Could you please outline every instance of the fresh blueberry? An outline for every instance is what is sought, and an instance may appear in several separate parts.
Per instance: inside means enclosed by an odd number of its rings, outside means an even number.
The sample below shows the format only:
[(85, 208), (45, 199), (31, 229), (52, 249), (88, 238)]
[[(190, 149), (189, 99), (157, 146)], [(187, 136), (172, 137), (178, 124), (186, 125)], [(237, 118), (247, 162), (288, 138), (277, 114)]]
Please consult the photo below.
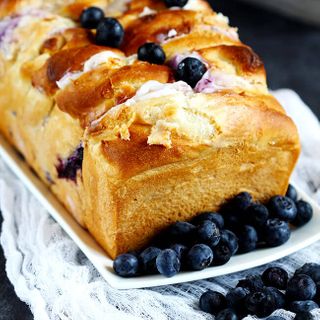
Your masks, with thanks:
[(229, 245), (232, 255), (234, 255), (237, 253), (239, 246), (238, 238), (237, 237), (232, 231), (228, 230), (222, 230), (221, 233), (221, 239), (219, 240)]
[(206, 72), (207, 68), (203, 62), (202, 62), (198, 59), (190, 57), (187, 57), (189, 58), (185, 58), (182, 62), (180, 62), (177, 68), (176, 75), (177, 80), (181, 80), (187, 83), (193, 88), (195, 87), (197, 83), (198, 83)]
[(289, 185), (286, 193), (286, 197), (288, 197), (289, 198), (295, 202), (296, 202), (298, 198), (298, 194), (296, 189), (290, 184)]
[(135, 255), (129, 254), (123, 254), (121, 255), (120, 255), (114, 260), (113, 267), (116, 274), (122, 277), (133, 277), (138, 275), (139, 269), (139, 263), (138, 259)]
[(285, 294), (276, 288), (272, 287), (266, 287), (263, 289), (263, 293), (264, 292), (271, 296), (274, 300), (274, 304), (276, 308), (277, 309), (281, 309), (285, 307), (286, 303), (286, 299)]
[(300, 268), (296, 270), (295, 275), (304, 274), (310, 276), (313, 280), (315, 282), (319, 282), (320, 280), (320, 264), (312, 263), (306, 263)]
[(286, 293), (287, 296), (290, 301), (300, 301), (311, 300), (315, 297), (317, 289), (315, 283), (312, 279), (312, 278), (307, 275), (303, 274), (297, 274), (299, 275), (294, 275), (294, 277), (289, 280)]
[(104, 17), (104, 11), (97, 7), (90, 7), (82, 11), (80, 18), (81, 27), (89, 29), (96, 29), (99, 23)]
[(250, 292), (248, 289), (240, 287), (239, 287), (231, 289), (227, 294), (226, 297), (227, 302), (229, 307), (235, 310), (237, 313), (242, 314), (245, 312), (245, 308), (244, 306), (246, 297)]
[(248, 275), (245, 279), (240, 280), (237, 285), (237, 287), (245, 288), (251, 292), (251, 293), (263, 290), (264, 286), (264, 284), (260, 275), (256, 274), (252, 275)]
[(253, 199), (252, 198), (251, 194), (247, 192), (242, 192), (237, 195), (231, 200), (232, 207), (236, 210), (243, 212), (251, 205)]
[(195, 234), (196, 228), (193, 224), (186, 222), (176, 222), (176, 223), (172, 225), (165, 231), (164, 236), (166, 239), (172, 243), (181, 243), (187, 245), (191, 244), (194, 240), (194, 236)]
[(180, 270), (181, 264), (177, 254), (174, 250), (170, 249), (165, 249), (167, 250), (164, 250), (157, 256), (156, 261), (157, 271), (158, 269), (159, 273), (167, 277), (171, 277), (177, 274)]
[(220, 240), (220, 231), (216, 225), (216, 224), (208, 220), (201, 222), (197, 227), (196, 234), (196, 241), (199, 243), (204, 243), (208, 245), (212, 248), (218, 244)]
[(296, 218), (292, 221), (292, 224), (295, 226), (300, 227), (306, 224), (312, 219), (313, 215), (313, 210), (312, 206), (308, 203), (302, 200), (300, 200), (296, 202), (297, 212)]
[(238, 228), (236, 234), (239, 240), (239, 248), (238, 252), (241, 253), (247, 253), (252, 251), (256, 249), (258, 241), (258, 236), (257, 232), (254, 227), (248, 225), (244, 225), (244, 226)]
[(187, 258), (186, 256), (188, 267), (192, 270), (202, 270), (208, 267), (212, 263), (213, 259), (213, 253), (210, 247), (204, 244), (197, 244), (191, 248), (187, 254)]
[(253, 203), (246, 209), (245, 214), (245, 219), (247, 223), (247, 224), (251, 225), (255, 227), (261, 227), (265, 224), (269, 217), (269, 213), (268, 209), (264, 205), (257, 203)]
[(210, 290), (208, 290), (200, 297), (199, 306), (202, 311), (216, 315), (227, 307), (227, 302), (225, 296), (221, 293)]
[(229, 244), (224, 241), (220, 241), (219, 244), (212, 248), (214, 257), (213, 262), (212, 264), (216, 266), (226, 264), (231, 259), (232, 255), (232, 253)]
[[(234, 232), (237, 231), (238, 228), (244, 224), (242, 213), (234, 211), (227, 209), (229, 211), (224, 211), (224, 215), (225, 227), (229, 229)], [(223, 210), (225, 210), (227, 206), (228, 205), (226, 205)]]
[(278, 316), (271, 316), (267, 318), (265, 319), (267, 320), (286, 320), (282, 317)]
[(168, 8), (173, 7), (184, 7), (188, 2), (188, 0), (165, 0), (165, 3)]
[(146, 43), (139, 48), (138, 51), (138, 58), (139, 60), (148, 62), (154, 64), (160, 65), (164, 64), (164, 63), (166, 59), (166, 55), (164, 51), (160, 45), (153, 43), (149, 42), (151, 43)]
[(216, 317), (215, 316), (215, 320), (237, 320), (239, 319), (237, 315), (234, 310), (230, 309), (225, 309), (221, 311), (220, 311)]
[(158, 248), (154, 247), (150, 247), (146, 249), (139, 255), (139, 261), (140, 259), (142, 271), (146, 274), (153, 274), (157, 273), (156, 259), (161, 252), (162, 251)]
[(117, 19), (113, 18), (103, 18), (99, 24), (98, 24), (96, 32), (96, 43), (99, 45), (118, 48), (122, 43), (124, 38), (124, 30), (122, 26)]
[(277, 308), (275, 304), (274, 297), (266, 292), (261, 291), (257, 291), (259, 292), (252, 293), (247, 296), (246, 301), (246, 307), (250, 314), (252, 314), (256, 315), (261, 318), (269, 316), (272, 312), (274, 312)]
[(270, 199), (268, 205), (270, 212), (275, 218), (279, 218), (281, 220), (291, 222), (292, 220), (293, 222), (296, 217), (297, 213), (297, 209), (295, 204), (294, 201), (287, 197), (279, 196), (275, 196)]
[(185, 245), (179, 244), (174, 244), (170, 246), (170, 249), (174, 250), (176, 253), (181, 263), (182, 262), (185, 260), (185, 257), (187, 253), (188, 249)]
[(308, 301), (293, 301), (289, 306), (289, 310), (293, 312), (293, 313), (308, 312), (313, 310), (319, 308), (318, 304), (311, 300), (306, 300)]
[(289, 277), (287, 271), (279, 267), (271, 267), (264, 271), (262, 275), (263, 283), (264, 281), (265, 286), (270, 287), (274, 287), (281, 290), (285, 290), (286, 289)]
[(263, 230), (263, 237), (268, 247), (275, 247), (280, 246), (285, 243), (289, 240), (291, 235), (291, 231), (288, 223), (284, 221), (282, 221), (276, 218), (277, 219), (271, 219), (267, 220), (266, 224)]
[(300, 312), (302, 313), (298, 313), (295, 317), (294, 320), (315, 320), (314, 316), (309, 312)]
[(316, 301), (320, 306), (320, 281), (316, 283), (317, 291), (315, 298), (314, 296), (314, 301)]
[(222, 215), (218, 213), (212, 212), (203, 212), (192, 220), (192, 224), (193, 222), (196, 226), (206, 220), (208, 220), (216, 224), (219, 229), (223, 229), (224, 227), (224, 219)]

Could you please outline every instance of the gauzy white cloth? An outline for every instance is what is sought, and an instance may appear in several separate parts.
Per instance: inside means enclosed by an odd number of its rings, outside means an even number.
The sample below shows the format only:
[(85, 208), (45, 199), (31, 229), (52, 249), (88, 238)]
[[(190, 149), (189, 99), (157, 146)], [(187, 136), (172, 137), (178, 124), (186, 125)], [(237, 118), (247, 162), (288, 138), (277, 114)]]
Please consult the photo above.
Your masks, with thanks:
[[(235, 286), (238, 280), (249, 274), (262, 272), (266, 266), (231, 275), (189, 283), (146, 289), (120, 291), (112, 288), (104, 281), (91, 264), (56, 222), (48, 214), (22, 184), (0, 160), (0, 202), (4, 220), (1, 241), (7, 259), (6, 270), (18, 296), (30, 306), (36, 320), (55, 319), (89, 320), (110, 319), (114, 320), (141, 319), (171, 320), (184, 319), (213, 319), (212, 315), (201, 312), (198, 307), (199, 296), (209, 288), (224, 293), (230, 288)], [(318, 120), (294, 92), (287, 90), (281, 90), (274, 93), (298, 125), (301, 136), (303, 148), (301, 157), (293, 178), (293, 180), (320, 203), (320, 128)], [(285, 268), (291, 273), (306, 262), (320, 262), (320, 242), (308, 248), (275, 263)], [(288, 319), (293, 319), (294, 314), (281, 310), (274, 313)], [(320, 320), (320, 309), (313, 311)]]

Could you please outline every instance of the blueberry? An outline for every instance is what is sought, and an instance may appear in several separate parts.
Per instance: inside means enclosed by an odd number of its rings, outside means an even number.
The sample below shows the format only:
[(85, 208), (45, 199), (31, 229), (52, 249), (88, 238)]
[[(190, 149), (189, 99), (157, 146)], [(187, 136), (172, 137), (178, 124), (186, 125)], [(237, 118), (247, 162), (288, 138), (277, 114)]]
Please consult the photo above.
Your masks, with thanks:
[(192, 270), (202, 270), (208, 267), (212, 263), (213, 259), (213, 253), (210, 247), (204, 244), (197, 244), (191, 248), (187, 254), (187, 258), (186, 256), (188, 267)]
[(96, 29), (99, 23), (104, 17), (104, 11), (97, 7), (90, 7), (82, 11), (80, 18), (81, 27), (89, 29)]
[(213, 253), (214, 257), (213, 261), (213, 265), (217, 266), (226, 264), (231, 259), (232, 255), (232, 253), (229, 245), (224, 241), (220, 241), (218, 245), (213, 248)]
[(263, 230), (263, 237), (268, 247), (276, 247), (281, 245), (285, 243), (289, 240), (291, 235), (291, 231), (288, 223), (284, 221), (282, 221), (278, 219), (269, 219), (266, 224)]
[(236, 311), (240, 314), (243, 314), (245, 310), (244, 303), (245, 305), (245, 300), (247, 296), (250, 292), (248, 289), (240, 287), (239, 287), (231, 289), (228, 293), (227, 292), (226, 298), (228, 305), (228, 306)]
[(206, 72), (207, 68), (204, 63), (200, 61), (201, 60), (195, 58), (189, 57), (190, 58), (186, 58), (181, 62), (180, 62), (177, 68), (176, 75), (177, 80), (181, 80), (187, 83), (188, 83), (193, 89), (196, 85), (201, 79)]
[(166, 55), (164, 51), (160, 45), (153, 43), (149, 42), (151, 43), (146, 43), (139, 48), (138, 51), (138, 59), (142, 61), (146, 61), (150, 63), (160, 65), (164, 64), (164, 63), (166, 59)]
[(153, 274), (157, 273), (156, 259), (161, 252), (162, 251), (158, 248), (154, 247), (150, 247), (146, 249), (139, 255), (139, 261), (140, 259), (142, 271), (146, 274)]
[(287, 286), (289, 276), (288, 275), (287, 271), (279, 267), (271, 267), (264, 271), (262, 275), (263, 283), (264, 281), (265, 286), (274, 287), (281, 290), (285, 290)]
[(247, 253), (252, 251), (256, 249), (258, 241), (258, 235), (254, 227), (248, 225), (244, 225), (237, 230), (236, 234), (239, 240), (239, 253)]
[(208, 220), (216, 224), (219, 229), (223, 229), (224, 227), (224, 219), (222, 215), (218, 213), (212, 212), (203, 212), (192, 220), (193, 223), (197, 225), (206, 220)]
[(315, 298), (314, 296), (314, 301), (316, 301), (320, 306), (320, 282), (317, 282), (316, 284), (317, 288), (317, 292)]
[(289, 185), (286, 193), (286, 197), (287, 197), (294, 201), (297, 201), (298, 197), (298, 194), (296, 189), (290, 184)]
[(221, 233), (221, 237), (220, 241), (224, 241), (223, 242), (228, 244), (230, 248), (232, 255), (234, 255), (237, 253), (239, 246), (238, 239), (237, 237), (232, 231), (228, 230), (222, 230)]
[(237, 315), (234, 310), (230, 309), (225, 309), (221, 311), (220, 311), (216, 317), (215, 316), (215, 320), (237, 320), (239, 319)]
[(264, 284), (260, 275), (255, 274), (253, 275), (249, 275), (244, 279), (240, 280), (237, 285), (237, 287), (240, 287), (245, 288), (251, 292), (251, 293), (263, 290), (264, 286)]
[(220, 240), (220, 231), (216, 225), (212, 222), (208, 220), (206, 220), (199, 224), (196, 231), (196, 241), (199, 243), (204, 243), (208, 245), (212, 248), (218, 244)]
[(292, 224), (295, 226), (300, 227), (306, 224), (312, 219), (313, 215), (313, 210), (312, 206), (308, 203), (302, 200), (296, 202), (297, 212), (296, 218), (292, 221)]
[(320, 265), (315, 263), (306, 263), (300, 268), (296, 270), (295, 275), (302, 274), (304, 274), (310, 276), (314, 282), (319, 282), (320, 280)]
[[(244, 224), (243, 218), (241, 213), (234, 211), (224, 211), (224, 213), (225, 227), (233, 231), (233, 232), (237, 231), (238, 228)], [(224, 210), (226, 207), (225, 205)], [(228, 208), (227, 210), (229, 210)]]
[(301, 274), (297, 274), (299, 275), (294, 275), (294, 277), (289, 280), (286, 293), (287, 296), (290, 301), (300, 301), (311, 300), (315, 297), (317, 289), (315, 283), (312, 279), (312, 278), (307, 275)]
[(270, 212), (273, 216), (273, 217), (278, 218), (281, 220), (290, 222), (294, 220), (296, 217), (297, 213), (297, 209), (295, 204), (294, 201), (287, 197), (279, 196), (275, 196), (270, 199), (268, 205)]
[(315, 319), (311, 313), (309, 312), (300, 312), (302, 313), (298, 313), (295, 317), (294, 320), (315, 320)]
[(247, 192), (241, 192), (232, 199), (230, 203), (231, 203), (233, 208), (236, 210), (243, 212), (251, 205), (253, 199), (252, 198), (251, 194)]
[(185, 245), (179, 244), (174, 244), (170, 246), (170, 249), (174, 250), (176, 253), (181, 263), (182, 262), (183, 262), (187, 253), (188, 249)]
[(186, 222), (176, 222), (176, 223), (172, 225), (165, 231), (164, 236), (166, 239), (172, 243), (181, 243), (187, 245), (191, 244), (194, 240), (194, 239), (196, 228), (193, 224)]
[(59, 179), (63, 179), (70, 180), (74, 182), (78, 181), (77, 180), (77, 176), (78, 172), (82, 170), (83, 157), (84, 153), (84, 149), (82, 145), (79, 145), (74, 151), (67, 159), (63, 159), (59, 158), (59, 162), (57, 166), (56, 167)]
[(293, 312), (293, 313), (308, 312), (313, 310), (319, 308), (318, 304), (311, 300), (306, 300), (308, 301), (293, 301), (289, 306), (289, 310)]
[(247, 296), (246, 301), (246, 307), (250, 314), (253, 314), (258, 316), (259, 317), (266, 317), (268, 316), (277, 309), (273, 296), (267, 293), (268, 292), (259, 291), (258, 292), (252, 293)]
[(265, 287), (262, 291), (270, 295), (274, 300), (274, 304), (276, 308), (277, 309), (281, 309), (285, 307), (286, 303), (286, 299), (285, 294), (276, 288), (272, 287)]
[(269, 217), (269, 212), (267, 208), (263, 205), (258, 203), (253, 203), (255, 204), (252, 204), (246, 209), (245, 214), (245, 219), (247, 223), (247, 224), (251, 225), (255, 227), (261, 227), (265, 224)]
[(135, 255), (129, 254), (123, 254), (121, 255), (120, 255), (114, 260), (113, 267), (116, 274), (122, 277), (133, 277), (138, 275), (139, 269), (139, 263), (138, 259)]
[(225, 299), (224, 295), (218, 292), (210, 290), (206, 292), (200, 297), (199, 306), (202, 311), (216, 315), (218, 313), (222, 310), (226, 308), (227, 306), (226, 297)]
[(188, 2), (188, 0), (165, 0), (165, 2), (166, 6), (170, 8), (171, 7), (184, 7)]
[(124, 30), (122, 26), (117, 19), (113, 18), (103, 18), (99, 24), (98, 23), (96, 34), (96, 43), (99, 45), (118, 48), (122, 43), (124, 38)]
[(156, 261), (157, 271), (158, 269), (159, 273), (167, 277), (171, 277), (177, 274), (180, 270), (181, 264), (177, 254), (174, 250), (170, 249), (165, 249), (167, 250), (164, 250), (157, 256)]
[(267, 320), (286, 320), (282, 317), (278, 316), (271, 316), (267, 318), (265, 319)]

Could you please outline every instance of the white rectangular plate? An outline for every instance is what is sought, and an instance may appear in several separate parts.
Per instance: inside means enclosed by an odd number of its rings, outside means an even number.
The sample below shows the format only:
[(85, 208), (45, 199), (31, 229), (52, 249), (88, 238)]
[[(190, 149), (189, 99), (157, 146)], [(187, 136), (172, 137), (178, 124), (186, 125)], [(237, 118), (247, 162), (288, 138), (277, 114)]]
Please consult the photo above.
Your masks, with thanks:
[(11, 169), (21, 180), (66, 232), (75, 242), (109, 284), (114, 288), (121, 289), (141, 288), (167, 285), (186, 282), (214, 277), (229, 274), (259, 266), (282, 258), (308, 246), (320, 239), (320, 209), (317, 204), (298, 188), (299, 197), (307, 201), (313, 206), (314, 212), (314, 216), (312, 222), (303, 227), (293, 231), (291, 239), (284, 245), (278, 248), (262, 249), (257, 250), (251, 253), (240, 255), (233, 257), (228, 264), (218, 267), (214, 267), (208, 268), (202, 271), (192, 272), (182, 272), (174, 277), (170, 278), (166, 278), (160, 275), (146, 276), (128, 279), (119, 277), (114, 274), (112, 266), (113, 262), (87, 231), (80, 227), (67, 211), (20, 157), (14, 149), (0, 135), (0, 155)]

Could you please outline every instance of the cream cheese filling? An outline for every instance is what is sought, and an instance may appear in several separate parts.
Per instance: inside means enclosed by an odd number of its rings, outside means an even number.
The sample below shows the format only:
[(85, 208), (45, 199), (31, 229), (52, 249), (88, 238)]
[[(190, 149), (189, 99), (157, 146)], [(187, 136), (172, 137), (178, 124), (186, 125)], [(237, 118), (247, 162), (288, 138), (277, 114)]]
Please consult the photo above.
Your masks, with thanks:
[[(151, 132), (148, 138), (148, 145), (163, 145), (169, 148), (172, 147), (172, 142), (173, 136), (188, 140), (193, 143), (198, 144), (211, 145), (215, 137), (216, 131), (215, 127), (208, 116), (201, 107), (202, 103), (194, 103), (198, 96), (189, 85), (182, 81), (171, 83), (163, 84), (156, 81), (149, 81), (142, 86), (137, 92), (135, 96), (124, 103), (112, 108), (104, 115), (99, 119), (92, 123), (93, 128), (103, 121), (110, 122), (115, 122), (122, 117), (123, 113), (130, 115), (126, 123), (120, 122), (118, 133), (122, 139), (130, 139), (130, 127), (132, 123), (147, 125), (151, 126)], [(102, 136), (108, 136), (108, 132), (103, 132)]]

